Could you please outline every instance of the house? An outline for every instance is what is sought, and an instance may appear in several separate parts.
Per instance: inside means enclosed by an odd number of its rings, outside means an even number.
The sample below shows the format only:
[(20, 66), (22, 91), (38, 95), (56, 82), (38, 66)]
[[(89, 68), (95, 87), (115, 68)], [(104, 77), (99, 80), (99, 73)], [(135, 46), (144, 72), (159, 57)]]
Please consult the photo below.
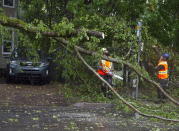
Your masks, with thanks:
[[(5, 69), (6, 69), (7, 64), (9, 60), (9, 57), (14, 47), (17, 42), (17, 34), (14, 29), (10, 28), (7, 27), (7, 33), (5, 33), (9, 35), (1, 36), (0, 35), (1, 40), (0, 41), (0, 69), (1, 71)], [(1, 7), (3, 11), (8, 17), (12, 17), (17, 18), (18, 16), (18, 0), (0, 0), (0, 9)]]

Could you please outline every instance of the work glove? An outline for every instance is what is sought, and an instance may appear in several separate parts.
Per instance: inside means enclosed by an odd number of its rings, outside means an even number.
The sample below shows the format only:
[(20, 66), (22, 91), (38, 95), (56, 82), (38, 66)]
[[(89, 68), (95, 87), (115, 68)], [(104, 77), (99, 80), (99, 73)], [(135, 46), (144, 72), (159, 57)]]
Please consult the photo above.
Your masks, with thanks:
[(113, 72), (108, 72), (108, 75), (113, 76)]

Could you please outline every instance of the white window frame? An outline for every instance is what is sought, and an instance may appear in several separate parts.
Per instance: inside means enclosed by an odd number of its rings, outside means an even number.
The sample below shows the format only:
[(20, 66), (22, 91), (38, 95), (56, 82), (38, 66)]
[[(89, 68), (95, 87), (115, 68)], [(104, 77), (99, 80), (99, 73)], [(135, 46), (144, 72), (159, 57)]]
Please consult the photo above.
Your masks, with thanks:
[[(13, 49), (14, 49), (14, 43), (15, 37), (14, 36), (15, 34), (13, 28), (12, 31), (12, 39), (10, 40), (2, 38), (2, 54), (3, 56), (10, 55), (11, 54)], [(12, 43), (11, 48), (11, 52), (4, 52), (4, 41), (11, 42)]]
[(5, 0), (3, 0), (3, 7), (14, 8), (15, 8), (15, 0), (13, 0), (13, 6), (5, 5), (5, 1), (4, 3)]
[(2, 43), (3, 41), (2, 48), (2, 54), (5, 55), (10, 55), (12, 53), (10, 52), (5, 52), (4, 49), (4, 45), (5, 47), (4, 42), (11, 42), (11, 49), (13, 49), (13, 41), (7, 40), (3, 40)]

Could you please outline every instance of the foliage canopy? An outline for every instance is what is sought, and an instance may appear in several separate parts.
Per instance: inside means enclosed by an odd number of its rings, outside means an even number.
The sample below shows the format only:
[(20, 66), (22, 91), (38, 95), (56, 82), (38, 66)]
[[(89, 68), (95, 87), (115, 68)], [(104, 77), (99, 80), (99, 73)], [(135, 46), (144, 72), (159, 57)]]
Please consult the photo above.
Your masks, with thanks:
[[(178, 29), (179, 31), (178, 18), (179, 14), (177, 6), (179, 5), (179, 0), (105, 0), (37, 0), (39, 1), (33, 0), (29, 1), (25, 0), (21, 0), (19, 5), (22, 11), (19, 15), (21, 19), (29, 23), (29, 27), (36, 25), (40, 31), (48, 31), (50, 30), (56, 32), (69, 41), (68, 49), (61, 47), (59, 42), (54, 39), (41, 36), (40, 33), (35, 34), (26, 34), (21, 31), (20, 39), (22, 43), (29, 44), (35, 48), (40, 48), (44, 50), (49, 54), (53, 54), (56, 62), (60, 65), (59, 70), (63, 67), (62, 76), (71, 81), (78, 80), (79, 75), (83, 82), (91, 84), (93, 81), (90, 73), (86, 73), (86, 68), (81, 65), (82, 63), (75, 57), (72, 49), (74, 45), (79, 45), (88, 49), (98, 51), (100, 52), (101, 47), (108, 47), (113, 57), (121, 57), (125, 59), (126, 54), (131, 48), (133, 51), (133, 55), (127, 60), (134, 62), (137, 56), (138, 46), (136, 35), (136, 29), (135, 29), (137, 21), (142, 20), (143, 24), (142, 31), (142, 40), (145, 45), (145, 51), (143, 54), (143, 59), (151, 59), (148, 56), (149, 51), (152, 55), (151, 48), (154, 44), (160, 48), (168, 46), (169, 47), (179, 48), (178, 37)], [(105, 39), (100, 39), (86, 34), (85, 30), (93, 30), (105, 32)], [(88, 57), (88, 61), (92, 66), (96, 66), (98, 59), (94, 58)], [(79, 29), (82, 31), (77, 35), (67, 35), (72, 32)], [(156, 57), (154, 52), (152, 57)], [(162, 48), (161, 52), (166, 50)], [(88, 81), (89, 77), (92, 82)], [(81, 73), (77, 71), (81, 69)], [(72, 55), (74, 59), (71, 59)]]

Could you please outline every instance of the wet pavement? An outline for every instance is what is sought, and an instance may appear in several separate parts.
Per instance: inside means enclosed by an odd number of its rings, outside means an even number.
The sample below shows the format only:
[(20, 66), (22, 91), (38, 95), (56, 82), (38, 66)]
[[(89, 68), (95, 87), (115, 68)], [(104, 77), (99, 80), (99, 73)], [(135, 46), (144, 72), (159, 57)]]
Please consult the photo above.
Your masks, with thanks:
[(55, 84), (53, 87), (45, 86), (39, 86), (17, 85), (12, 85), (0, 84), (0, 131), (45, 131), (43, 130), (52, 131), (166, 131), (164, 130), (173, 131), (179, 131), (179, 125), (168, 125), (163, 122), (159, 123), (151, 122), (145, 118), (141, 117), (137, 119), (133, 114), (125, 114), (119, 111), (115, 111), (113, 104), (105, 103), (88, 103), (84, 102), (76, 103), (70, 103), (62, 96), (64, 95), (59, 95), (59, 89)]
[[(107, 130), (113, 131), (117, 131), (119, 130), (118, 126), (119, 122), (114, 120), (106, 117), (103, 110), (97, 112), (95, 111), (84, 109), (68, 107), (32, 107), (28, 108), (6, 107), (1, 107), (0, 110), (0, 116), (1, 114), (0, 123), (0, 130), (3, 131), (20, 131), (29, 130), (34, 131), (45, 130), (56, 131), (60, 130), (61, 131), (65, 130), (88, 131), (92, 130), (99, 131), (109, 131)], [(121, 127), (123, 130), (126, 125), (124, 125)], [(143, 128), (136, 128), (137, 130), (136, 131), (141, 129)]]

